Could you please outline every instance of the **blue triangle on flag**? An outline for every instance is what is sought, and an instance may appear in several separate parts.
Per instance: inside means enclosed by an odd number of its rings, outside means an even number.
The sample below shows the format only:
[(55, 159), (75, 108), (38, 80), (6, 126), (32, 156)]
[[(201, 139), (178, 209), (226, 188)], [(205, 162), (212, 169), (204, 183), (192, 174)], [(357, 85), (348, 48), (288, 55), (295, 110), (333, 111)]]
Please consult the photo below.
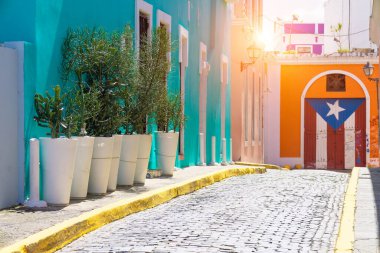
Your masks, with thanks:
[(344, 99), (338, 98), (340, 99), (305, 99), (314, 109), (329, 125), (335, 129), (338, 129), (357, 109), (366, 99)]

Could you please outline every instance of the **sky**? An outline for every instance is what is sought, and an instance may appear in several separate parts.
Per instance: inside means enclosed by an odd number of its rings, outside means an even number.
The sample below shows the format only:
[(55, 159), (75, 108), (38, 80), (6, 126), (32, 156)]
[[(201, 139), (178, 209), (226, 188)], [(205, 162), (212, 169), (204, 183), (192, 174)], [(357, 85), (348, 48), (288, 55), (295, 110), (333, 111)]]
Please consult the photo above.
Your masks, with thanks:
[(285, 21), (291, 20), (292, 14), (298, 14), (301, 21), (308, 22), (323, 22), (324, 16), (324, 9), (323, 5), (326, 0), (264, 0), (264, 19), (269, 20), (274, 20), (278, 17)]

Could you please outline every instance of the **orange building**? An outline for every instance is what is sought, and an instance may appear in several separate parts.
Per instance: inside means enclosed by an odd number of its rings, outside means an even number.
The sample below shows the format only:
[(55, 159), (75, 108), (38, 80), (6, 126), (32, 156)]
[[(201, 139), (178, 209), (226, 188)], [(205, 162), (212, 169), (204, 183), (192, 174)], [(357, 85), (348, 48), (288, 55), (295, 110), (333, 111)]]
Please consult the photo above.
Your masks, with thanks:
[(350, 169), (355, 166), (379, 166), (378, 137), (378, 101), (376, 83), (369, 81), (363, 72), (363, 66), (368, 61), (375, 66), (375, 74), (378, 74), (378, 62), (376, 57), (307, 57), (287, 56), (267, 65), (267, 85), (264, 95), (264, 122), (265, 162), (283, 165), (295, 165), (300, 164), (305, 168), (332, 169)]

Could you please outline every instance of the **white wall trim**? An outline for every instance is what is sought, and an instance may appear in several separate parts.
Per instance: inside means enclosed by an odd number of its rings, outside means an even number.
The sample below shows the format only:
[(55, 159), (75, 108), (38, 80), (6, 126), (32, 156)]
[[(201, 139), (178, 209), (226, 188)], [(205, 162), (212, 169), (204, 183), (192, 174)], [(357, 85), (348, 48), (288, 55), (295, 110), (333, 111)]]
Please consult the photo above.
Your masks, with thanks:
[[(221, 57), (220, 74), (221, 74), (220, 79), (221, 77), (221, 83), (223, 83), (227, 84), (229, 79), (229, 75), (228, 71), (229, 67), (229, 62), (228, 57), (224, 54), (222, 54)], [(227, 68), (227, 73), (226, 80), (224, 80), (223, 69), (223, 65), (226, 64)]]
[[(188, 66), (188, 59), (189, 37), (188, 32), (185, 28), (180, 25), (179, 26), (179, 58), (178, 58), (181, 65), (180, 65), (182, 69), (180, 73), (181, 73), (181, 84), (180, 82), (181, 88), (181, 99), (183, 107), (182, 108), (182, 112), (184, 116), (185, 112), (185, 101), (186, 79), (186, 69)], [(185, 125), (184, 123), (181, 127), (180, 132), (180, 155), (185, 155)]]
[(169, 29), (168, 28), (170, 35), (171, 33), (171, 16), (168, 14), (160, 10), (157, 10), (157, 16), (156, 27), (160, 27), (160, 23), (162, 23), (166, 25)]
[[(207, 46), (202, 42), (200, 42), (200, 47), (199, 64), (199, 74), (202, 74), (202, 72), (205, 67), (204, 65), (207, 64)], [(204, 61), (202, 61), (202, 54), (206, 54), (206, 60)]]
[(18, 59), (18, 85), (17, 89), (18, 101), (18, 153), (18, 191), (19, 189), (18, 195), (18, 199), (19, 203), (23, 203), (25, 199), (24, 197), (25, 189), (25, 179), (24, 181), (25, 175), (25, 132), (24, 105), (24, 56), (25, 42), (21, 41), (15, 42), (5, 42), (5, 46), (11, 48), (15, 49), (17, 51)]
[(349, 72), (341, 70), (330, 70), (321, 73), (312, 78), (305, 87), (302, 93), (301, 100), (301, 136), (301, 156), (302, 164), (304, 164), (304, 102), (307, 92), (312, 85), (320, 78), (329, 74), (342, 74), (350, 77), (356, 81), (360, 85), (362, 89), (365, 94), (366, 102), (366, 163), (368, 164), (370, 160), (370, 155), (368, 147), (370, 147), (370, 137), (369, 139), (370, 133), (370, 96), (368, 91), (366, 87), (362, 81), (355, 75)]
[[(188, 66), (188, 62), (189, 46), (189, 34), (188, 30), (183, 27), (184, 26), (179, 25), (179, 37), (180, 41), (179, 50), (179, 62), (184, 63), (186, 67)], [(186, 53), (184, 58), (183, 60), (183, 55), (182, 40), (186, 40)]]
[(135, 0), (135, 46), (137, 50), (139, 47), (139, 42), (140, 38), (139, 29), (140, 25), (139, 20), (139, 15), (140, 11), (148, 15), (150, 24), (148, 32), (148, 36), (151, 36), (152, 34), (153, 20), (153, 6), (150, 4), (142, 0)]

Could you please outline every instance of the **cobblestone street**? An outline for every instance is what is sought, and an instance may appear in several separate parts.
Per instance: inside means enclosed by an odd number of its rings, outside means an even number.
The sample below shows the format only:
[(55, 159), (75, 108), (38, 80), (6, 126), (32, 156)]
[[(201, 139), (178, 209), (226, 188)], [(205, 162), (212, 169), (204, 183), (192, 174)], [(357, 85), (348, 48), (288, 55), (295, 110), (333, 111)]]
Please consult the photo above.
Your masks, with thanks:
[(192, 194), (180, 197), (158, 207), (129, 216), (84, 236), (58, 252), (332, 252), (333, 250), (338, 230), (340, 211), (342, 207), (345, 188), (349, 174), (325, 171), (285, 171), (269, 170), (266, 174), (258, 175), (248, 175), (240, 177), (231, 178), (198, 191)]

